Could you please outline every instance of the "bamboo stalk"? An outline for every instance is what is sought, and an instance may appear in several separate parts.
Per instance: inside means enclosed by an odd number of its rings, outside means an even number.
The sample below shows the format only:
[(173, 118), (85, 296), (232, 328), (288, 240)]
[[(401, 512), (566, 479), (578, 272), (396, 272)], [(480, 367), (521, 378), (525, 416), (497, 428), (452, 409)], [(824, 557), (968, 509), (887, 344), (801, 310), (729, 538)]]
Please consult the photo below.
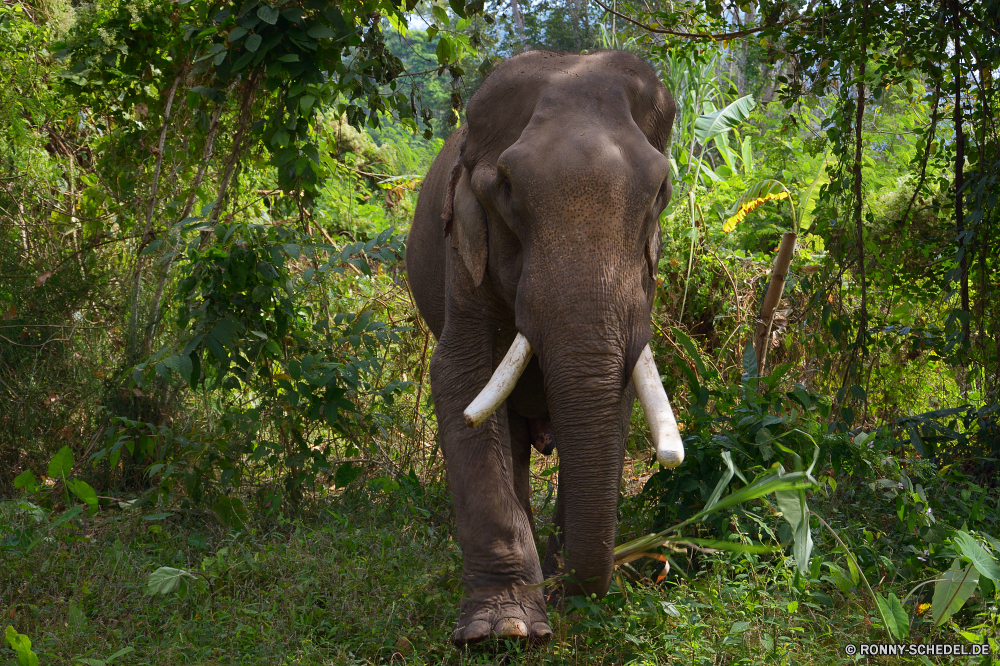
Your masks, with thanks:
[(770, 281), (758, 317), (756, 330), (754, 336), (754, 347), (757, 359), (757, 376), (763, 376), (769, 339), (775, 310), (782, 296), (785, 282), (794, 250), (797, 234), (790, 232), (785, 232), (773, 265)]

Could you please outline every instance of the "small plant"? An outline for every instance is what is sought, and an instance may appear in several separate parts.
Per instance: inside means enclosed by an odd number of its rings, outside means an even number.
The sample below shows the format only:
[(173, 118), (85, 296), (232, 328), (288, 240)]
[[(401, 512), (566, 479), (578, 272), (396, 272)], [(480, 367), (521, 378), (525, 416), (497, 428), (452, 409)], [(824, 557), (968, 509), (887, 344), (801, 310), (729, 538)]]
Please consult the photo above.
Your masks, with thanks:
[(36, 654), (32, 651), (30, 638), (26, 635), (18, 633), (13, 626), (7, 625), (5, 632), (5, 637), (6, 641), (12, 650), (16, 653), (18, 666), (39, 666), (39, 660)]

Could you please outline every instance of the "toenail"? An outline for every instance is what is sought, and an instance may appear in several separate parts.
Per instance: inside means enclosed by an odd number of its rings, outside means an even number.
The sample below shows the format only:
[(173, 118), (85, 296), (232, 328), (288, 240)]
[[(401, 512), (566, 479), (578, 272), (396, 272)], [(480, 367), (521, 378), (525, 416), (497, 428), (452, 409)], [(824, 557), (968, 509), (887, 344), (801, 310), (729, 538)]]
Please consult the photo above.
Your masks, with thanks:
[(526, 625), (523, 621), (513, 618), (503, 618), (495, 624), (493, 630), (494, 634), (498, 636), (517, 637), (526, 638), (528, 635), (528, 630)]

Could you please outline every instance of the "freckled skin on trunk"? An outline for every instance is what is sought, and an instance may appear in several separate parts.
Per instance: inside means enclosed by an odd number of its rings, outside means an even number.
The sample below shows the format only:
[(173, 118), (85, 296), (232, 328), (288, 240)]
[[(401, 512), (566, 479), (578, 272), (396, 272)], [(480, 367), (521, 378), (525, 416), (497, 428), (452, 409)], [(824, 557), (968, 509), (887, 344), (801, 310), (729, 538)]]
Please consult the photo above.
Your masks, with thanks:
[[(529, 478), (531, 451), (556, 445), (560, 465), (556, 517), (559, 536), (550, 538), (545, 558), (545, 574), (567, 573), (575, 580), (566, 591), (605, 594), (611, 579), (624, 445), (635, 394), (630, 378), (633, 365), (650, 338), (649, 323), (660, 244), (658, 217), (671, 196), (669, 170), (664, 152), (675, 110), (672, 98), (645, 63), (626, 52), (603, 52), (582, 56), (531, 51), (499, 65), (468, 104), (468, 123), (450, 138), (425, 179), (408, 243), (406, 260), (415, 302), (438, 341), (430, 366), (431, 387), (463, 556), (464, 599), (452, 641), (460, 646), (496, 637), (516, 637), (538, 644), (549, 640), (541, 564), (535, 547)], [(462, 412), (482, 390), (519, 332), (527, 338), (535, 354), (504, 404), (475, 429), (466, 424)]]

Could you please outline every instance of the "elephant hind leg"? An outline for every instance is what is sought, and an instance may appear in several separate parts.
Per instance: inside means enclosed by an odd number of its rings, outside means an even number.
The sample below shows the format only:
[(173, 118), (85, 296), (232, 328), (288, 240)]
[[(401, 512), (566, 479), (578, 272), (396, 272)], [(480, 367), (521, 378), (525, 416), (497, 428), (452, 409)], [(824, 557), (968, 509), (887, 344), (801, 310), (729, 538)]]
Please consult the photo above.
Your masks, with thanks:
[(531, 490), (530, 483), (531, 441), (530, 419), (526, 419), (509, 407), (507, 408), (510, 443), (510, 457), (509, 461), (511, 476), (511, 480), (515, 494), (527, 517), (531, 526), (532, 533), (534, 536), (534, 525), (533, 510), (530, 503)]
[(479, 643), (492, 638), (526, 640), (529, 644), (538, 645), (547, 643), (552, 638), (552, 631), (547, 620), (545, 603), (537, 586), (520, 585), (478, 589), (476, 597), (467, 598), (462, 601), (460, 618), (457, 627), (451, 637), (452, 643), (458, 647)]
[(527, 419), (532, 446), (541, 454), (547, 456), (552, 453), (556, 445), (554, 433), (550, 419), (546, 417)]

